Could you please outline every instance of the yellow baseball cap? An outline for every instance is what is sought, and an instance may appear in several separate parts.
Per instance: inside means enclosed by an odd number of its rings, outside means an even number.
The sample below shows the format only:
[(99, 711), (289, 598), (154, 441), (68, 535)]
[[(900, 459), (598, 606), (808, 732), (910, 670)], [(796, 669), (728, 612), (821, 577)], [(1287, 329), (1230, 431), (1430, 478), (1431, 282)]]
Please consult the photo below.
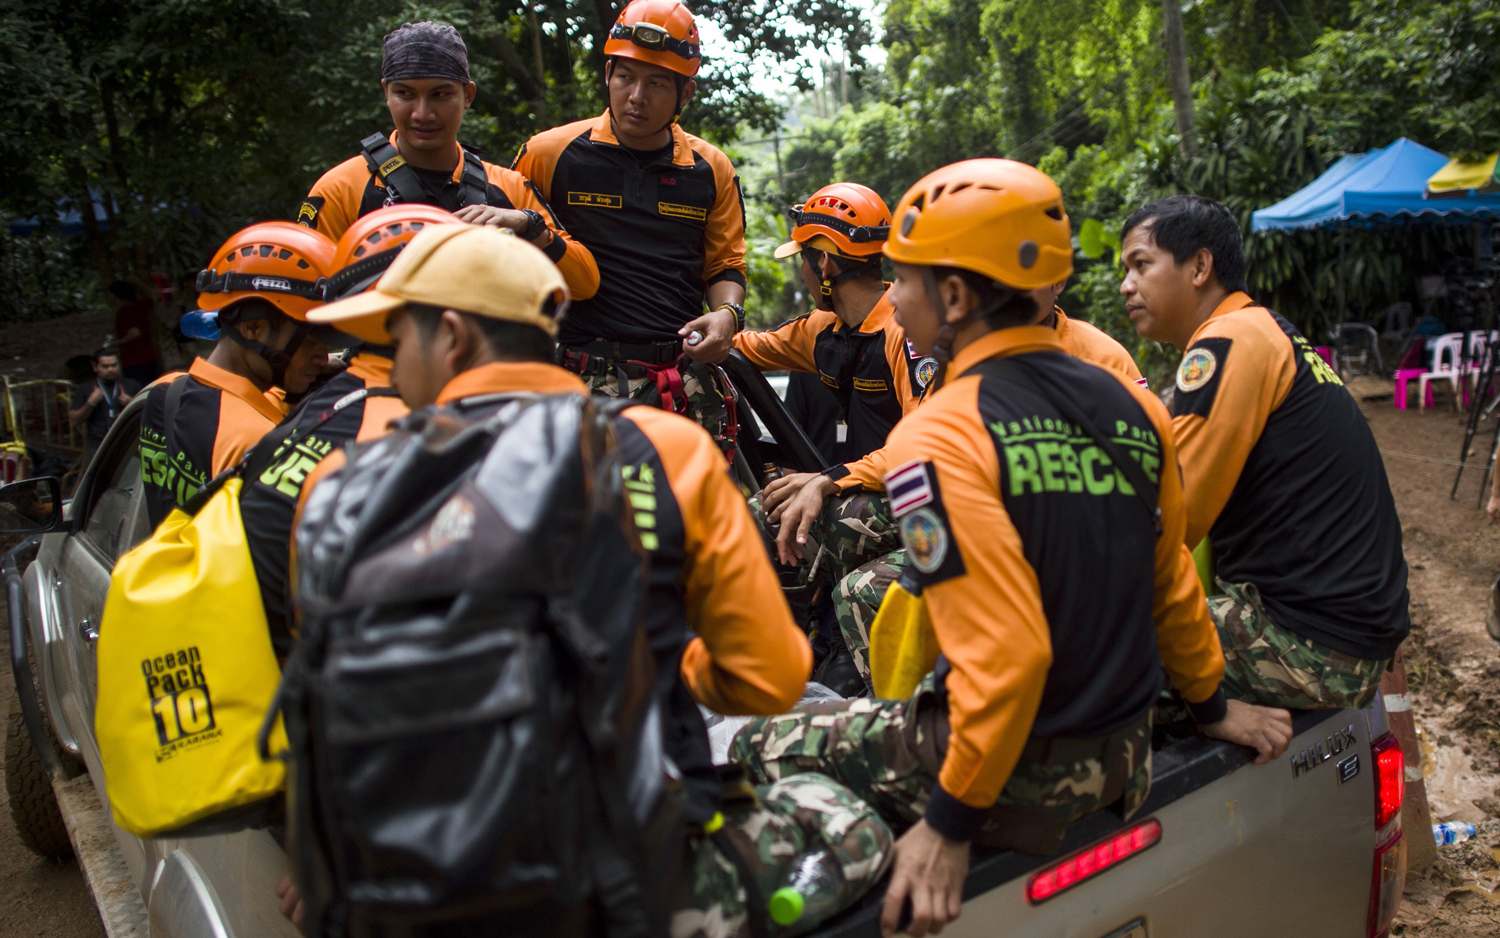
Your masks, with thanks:
[[(458, 223), (428, 225), (412, 239), (368, 291), (312, 310), (308, 321), (335, 325), (339, 330), (379, 345), (392, 341), (385, 322), (390, 313), (411, 302), (534, 326), (555, 337), (567, 300), (565, 281), (555, 265), (540, 249), (515, 236), (509, 229)], [(557, 303), (552, 316), (543, 311), (549, 297)]]

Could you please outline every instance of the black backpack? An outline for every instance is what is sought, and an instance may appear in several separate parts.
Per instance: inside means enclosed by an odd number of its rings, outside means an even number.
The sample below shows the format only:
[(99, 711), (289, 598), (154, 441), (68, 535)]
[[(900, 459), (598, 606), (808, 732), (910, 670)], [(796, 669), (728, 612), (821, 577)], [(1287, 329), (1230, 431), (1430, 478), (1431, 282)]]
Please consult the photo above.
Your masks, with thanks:
[(578, 395), (499, 395), (411, 415), (390, 436), (350, 450), (349, 464), (312, 493), (297, 534), (302, 635), (277, 694), (291, 746), (288, 847), (303, 894), (308, 936), (597, 935), (619, 938), (666, 935), (666, 890), (674, 890), (682, 847), (681, 785), (661, 749), (660, 715), (651, 689), (654, 668), (640, 614), (647, 561), (629, 521), (608, 411)]

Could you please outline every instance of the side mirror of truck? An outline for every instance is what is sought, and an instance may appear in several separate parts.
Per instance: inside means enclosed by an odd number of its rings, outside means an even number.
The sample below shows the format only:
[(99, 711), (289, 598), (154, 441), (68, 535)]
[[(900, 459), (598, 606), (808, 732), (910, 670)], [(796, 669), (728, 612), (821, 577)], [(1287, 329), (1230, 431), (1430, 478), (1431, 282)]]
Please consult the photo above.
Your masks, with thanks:
[(61, 525), (63, 518), (63, 503), (58, 477), (44, 476), (11, 483), (0, 488), (0, 535), (28, 535), (52, 531)]

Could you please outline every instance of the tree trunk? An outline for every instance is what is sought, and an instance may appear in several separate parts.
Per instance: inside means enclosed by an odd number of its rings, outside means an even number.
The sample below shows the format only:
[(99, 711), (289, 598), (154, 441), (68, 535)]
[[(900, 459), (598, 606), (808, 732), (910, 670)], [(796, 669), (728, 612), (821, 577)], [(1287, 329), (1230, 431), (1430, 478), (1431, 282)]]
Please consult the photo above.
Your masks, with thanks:
[(1165, 42), (1169, 66), (1170, 84), (1182, 152), (1189, 157), (1196, 156), (1196, 143), (1194, 135), (1194, 108), (1183, 24), (1179, 0), (1162, 0), (1162, 6)]

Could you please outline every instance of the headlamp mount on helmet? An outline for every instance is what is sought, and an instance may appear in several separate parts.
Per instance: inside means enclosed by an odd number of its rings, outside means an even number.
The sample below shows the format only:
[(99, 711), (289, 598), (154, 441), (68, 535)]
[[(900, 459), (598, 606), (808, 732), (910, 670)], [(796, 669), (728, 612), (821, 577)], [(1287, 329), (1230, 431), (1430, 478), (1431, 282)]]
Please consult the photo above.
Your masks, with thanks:
[(221, 274), (210, 268), (199, 272), (195, 281), (198, 293), (267, 292), (282, 293), (322, 302), (321, 277), (317, 281), (262, 274), (248, 274), (229, 271)]
[(649, 23), (626, 24), (617, 22), (610, 31), (610, 38), (632, 42), (636, 45), (652, 51), (666, 51), (689, 61), (701, 57), (701, 50), (698, 44), (672, 37), (664, 27)]
[(831, 215), (805, 211), (800, 207), (794, 207), (788, 211), (794, 226), (816, 224), (825, 226), (839, 232), (849, 238), (851, 242), (859, 244), (884, 241), (888, 239), (890, 231), (890, 225), (875, 226), (855, 225)]

